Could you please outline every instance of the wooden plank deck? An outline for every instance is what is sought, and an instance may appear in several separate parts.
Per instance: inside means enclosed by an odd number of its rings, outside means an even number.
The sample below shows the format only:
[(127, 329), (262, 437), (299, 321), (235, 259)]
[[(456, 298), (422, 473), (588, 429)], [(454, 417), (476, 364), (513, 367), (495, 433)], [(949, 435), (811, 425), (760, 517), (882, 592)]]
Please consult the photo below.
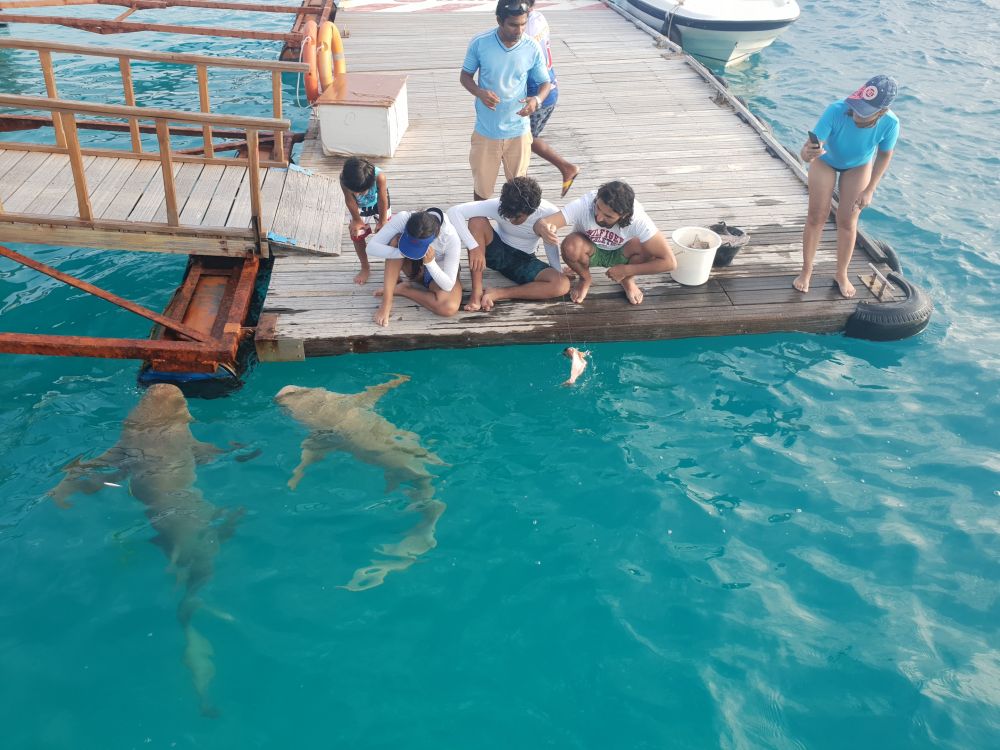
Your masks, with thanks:
[[(655, 46), (653, 38), (609, 8), (545, 13), (553, 30), (553, 54), (560, 85), (560, 101), (543, 137), (582, 170), (567, 200), (559, 201), (560, 173), (535, 156), (528, 173), (540, 182), (545, 196), (560, 206), (611, 179), (626, 179), (658, 227), (668, 236), (679, 225), (709, 225), (722, 220), (751, 232), (751, 243), (729, 268), (715, 270), (708, 284), (696, 288), (682, 287), (666, 276), (638, 279), (647, 297), (640, 307), (629, 306), (619, 286), (597, 273), (588, 299), (580, 306), (565, 300), (542, 302), (503, 302), (492, 313), (464, 313), (445, 320), (397, 296), (389, 328), (380, 328), (371, 321), (378, 303), (371, 293), (381, 285), (381, 262), (374, 260), (371, 280), (362, 288), (351, 283), (359, 265), (344, 227), (340, 235), (341, 256), (325, 258), (277, 257), (256, 341), (262, 359), (288, 359), (344, 353), (521, 343), (631, 340), (781, 331), (841, 331), (859, 301), (871, 296), (861, 285), (856, 300), (842, 300), (832, 284), (835, 253), (835, 226), (828, 224), (817, 258), (813, 289), (804, 296), (790, 288), (801, 262), (801, 235), (807, 207), (807, 190), (789, 165), (769, 154), (760, 135), (679, 55)], [(473, 98), (458, 84), (459, 70), (470, 37), (496, 25), (491, 13), (367, 13), (341, 10), (337, 24), (351, 34), (344, 42), (351, 71), (408, 73), (409, 128), (394, 158), (376, 161), (386, 172), (394, 210), (446, 207), (473, 199), (467, 149), (474, 122)], [(337, 177), (343, 160), (322, 155), (314, 120), (299, 162), (316, 173)], [(852, 276), (865, 269), (870, 259), (859, 249), (852, 265)], [(510, 283), (488, 269), (486, 286)], [(462, 267), (462, 288), (471, 288), (467, 268)]]
[[(84, 166), (94, 222), (81, 222), (69, 157), (65, 154), (6, 149), (0, 143), (0, 241), (28, 242), (213, 255), (243, 255), (258, 251), (251, 221), (250, 183), (247, 166), (191, 163), (174, 164), (173, 172), (180, 226), (169, 227), (160, 162), (126, 157), (84, 156)], [(340, 245), (328, 239), (339, 238), (343, 222), (343, 200), (339, 179), (306, 173), (295, 167), (261, 169), (263, 230), (271, 245), (293, 253), (337, 253)], [(305, 220), (297, 202), (306, 193), (330, 209), (322, 213), (310, 212)], [(282, 210), (282, 199), (296, 202)]]

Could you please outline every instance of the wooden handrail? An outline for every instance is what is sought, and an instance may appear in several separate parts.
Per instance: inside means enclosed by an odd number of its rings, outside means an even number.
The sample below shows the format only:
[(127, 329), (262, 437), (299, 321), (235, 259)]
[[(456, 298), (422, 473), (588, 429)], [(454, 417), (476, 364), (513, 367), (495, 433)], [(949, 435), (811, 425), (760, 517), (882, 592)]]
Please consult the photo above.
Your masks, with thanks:
[(258, 60), (229, 57), (217, 57), (187, 53), (164, 53), (124, 48), (102, 47), (90, 45), (72, 44), (20, 38), (0, 38), (0, 48), (20, 49), (66, 53), (93, 56), (122, 58), (126, 57), (135, 60), (194, 65), (204, 65), (210, 67), (221, 67), (299, 73), (307, 72), (309, 68), (305, 63)]
[(259, 5), (255, 3), (246, 3), (209, 0), (14, 0), (0, 2), (0, 10), (45, 7), (93, 5), (115, 5), (140, 9), (162, 9), (170, 7), (193, 7), (217, 10), (231, 10), (291, 14), (312, 14), (319, 15), (323, 8), (282, 5)]
[(272, 131), (290, 131), (291, 123), (287, 120), (281, 119), (235, 116), (131, 106), (102, 104), (72, 100), (54, 99), (43, 97), (20, 95), (0, 94), (0, 106), (71, 113), (84, 113), (111, 117), (162, 120), (169, 122), (181, 122), (224, 127), (249, 128)]
[(273, 32), (215, 27), (118, 21), (78, 17), (54, 17), (37, 14), (17, 14), (0, 12), (0, 23), (12, 23), (57, 25), (105, 34), (114, 34), (150, 31), (164, 33), (169, 33), (276, 41), (288, 43), (300, 43), (303, 37), (302, 33), (288, 32)]

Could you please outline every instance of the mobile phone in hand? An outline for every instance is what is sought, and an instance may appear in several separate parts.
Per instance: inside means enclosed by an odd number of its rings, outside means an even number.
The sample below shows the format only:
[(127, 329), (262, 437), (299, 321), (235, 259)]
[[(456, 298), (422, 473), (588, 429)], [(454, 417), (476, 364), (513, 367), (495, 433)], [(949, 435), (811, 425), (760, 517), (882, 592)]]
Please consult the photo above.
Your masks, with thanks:
[(808, 136), (810, 143), (814, 146), (821, 146), (820, 140), (816, 134), (812, 131), (808, 131)]

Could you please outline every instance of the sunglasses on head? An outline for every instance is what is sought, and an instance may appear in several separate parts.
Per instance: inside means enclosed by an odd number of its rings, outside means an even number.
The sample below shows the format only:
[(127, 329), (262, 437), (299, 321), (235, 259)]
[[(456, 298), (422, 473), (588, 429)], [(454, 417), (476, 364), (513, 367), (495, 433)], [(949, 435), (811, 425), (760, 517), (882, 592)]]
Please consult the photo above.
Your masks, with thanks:
[(528, 4), (521, 2), (512, 2), (498, 7), (497, 15), (502, 19), (510, 16), (526, 14), (530, 12), (530, 7)]

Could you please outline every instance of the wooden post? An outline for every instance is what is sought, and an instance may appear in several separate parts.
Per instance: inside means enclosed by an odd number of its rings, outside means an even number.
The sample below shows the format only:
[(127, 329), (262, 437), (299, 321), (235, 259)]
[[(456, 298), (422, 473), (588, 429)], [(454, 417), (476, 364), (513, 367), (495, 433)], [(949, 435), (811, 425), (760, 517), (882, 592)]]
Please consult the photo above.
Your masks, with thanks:
[[(58, 94), (52, 64), (51, 52), (47, 50), (38, 50), (39, 58), (42, 70), (48, 98), (58, 99)], [(58, 146), (62, 147), (66, 147), (66, 138), (59, 118), (54, 118), (55, 139)]]
[[(125, 100), (127, 106), (136, 106), (134, 90), (131, 73), (130, 59), (124, 55), (119, 58), (119, 63), (123, 85)], [(138, 118), (129, 118), (129, 125), (131, 136), (132, 150), (136, 153), (143, 153), (138, 122)]]
[(259, 163), (259, 146), (258, 131), (253, 128), (247, 128), (246, 133), (248, 160), (248, 174), (250, 190), (252, 224), (257, 227), (261, 236), (257, 240), (262, 240), (267, 235), (267, 228), (262, 226), (261, 185)]
[(71, 112), (56, 112), (52, 113), (61, 121), (62, 128), (65, 136), (69, 159), (74, 179), (74, 183), (78, 202), (79, 218), (85, 221), (92, 221), (93, 215), (80, 145), (76, 126), (75, 115)]
[[(282, 111), (283, 107), (282, 98), (281, 71), (272, 71), (272, 80), (273, 117), (276, 119), (282, 119)], [(274, 142), (272, 152), (272, 158), (276, 161), (284, 162), (285, 158), (283, 132), (273, 131)]]
[(179, 218), (172, 165), (170, 138), (168, 123), (165, 119), (156, 119), (157, 138), (159, 146), (162, 177), (166, 204), (167, 219), (170, 226), (179, 226)]
[[(207, 67), (204, 63), (196, 65), (199, 90), (200, 108), (203, 113), (210, 113), (210, 100), (208, 86), (208, 80)], [(211, 126), (206, 124), (203, 128), (204, 154), (210, 158), (214, 156), (214, 151)]]

